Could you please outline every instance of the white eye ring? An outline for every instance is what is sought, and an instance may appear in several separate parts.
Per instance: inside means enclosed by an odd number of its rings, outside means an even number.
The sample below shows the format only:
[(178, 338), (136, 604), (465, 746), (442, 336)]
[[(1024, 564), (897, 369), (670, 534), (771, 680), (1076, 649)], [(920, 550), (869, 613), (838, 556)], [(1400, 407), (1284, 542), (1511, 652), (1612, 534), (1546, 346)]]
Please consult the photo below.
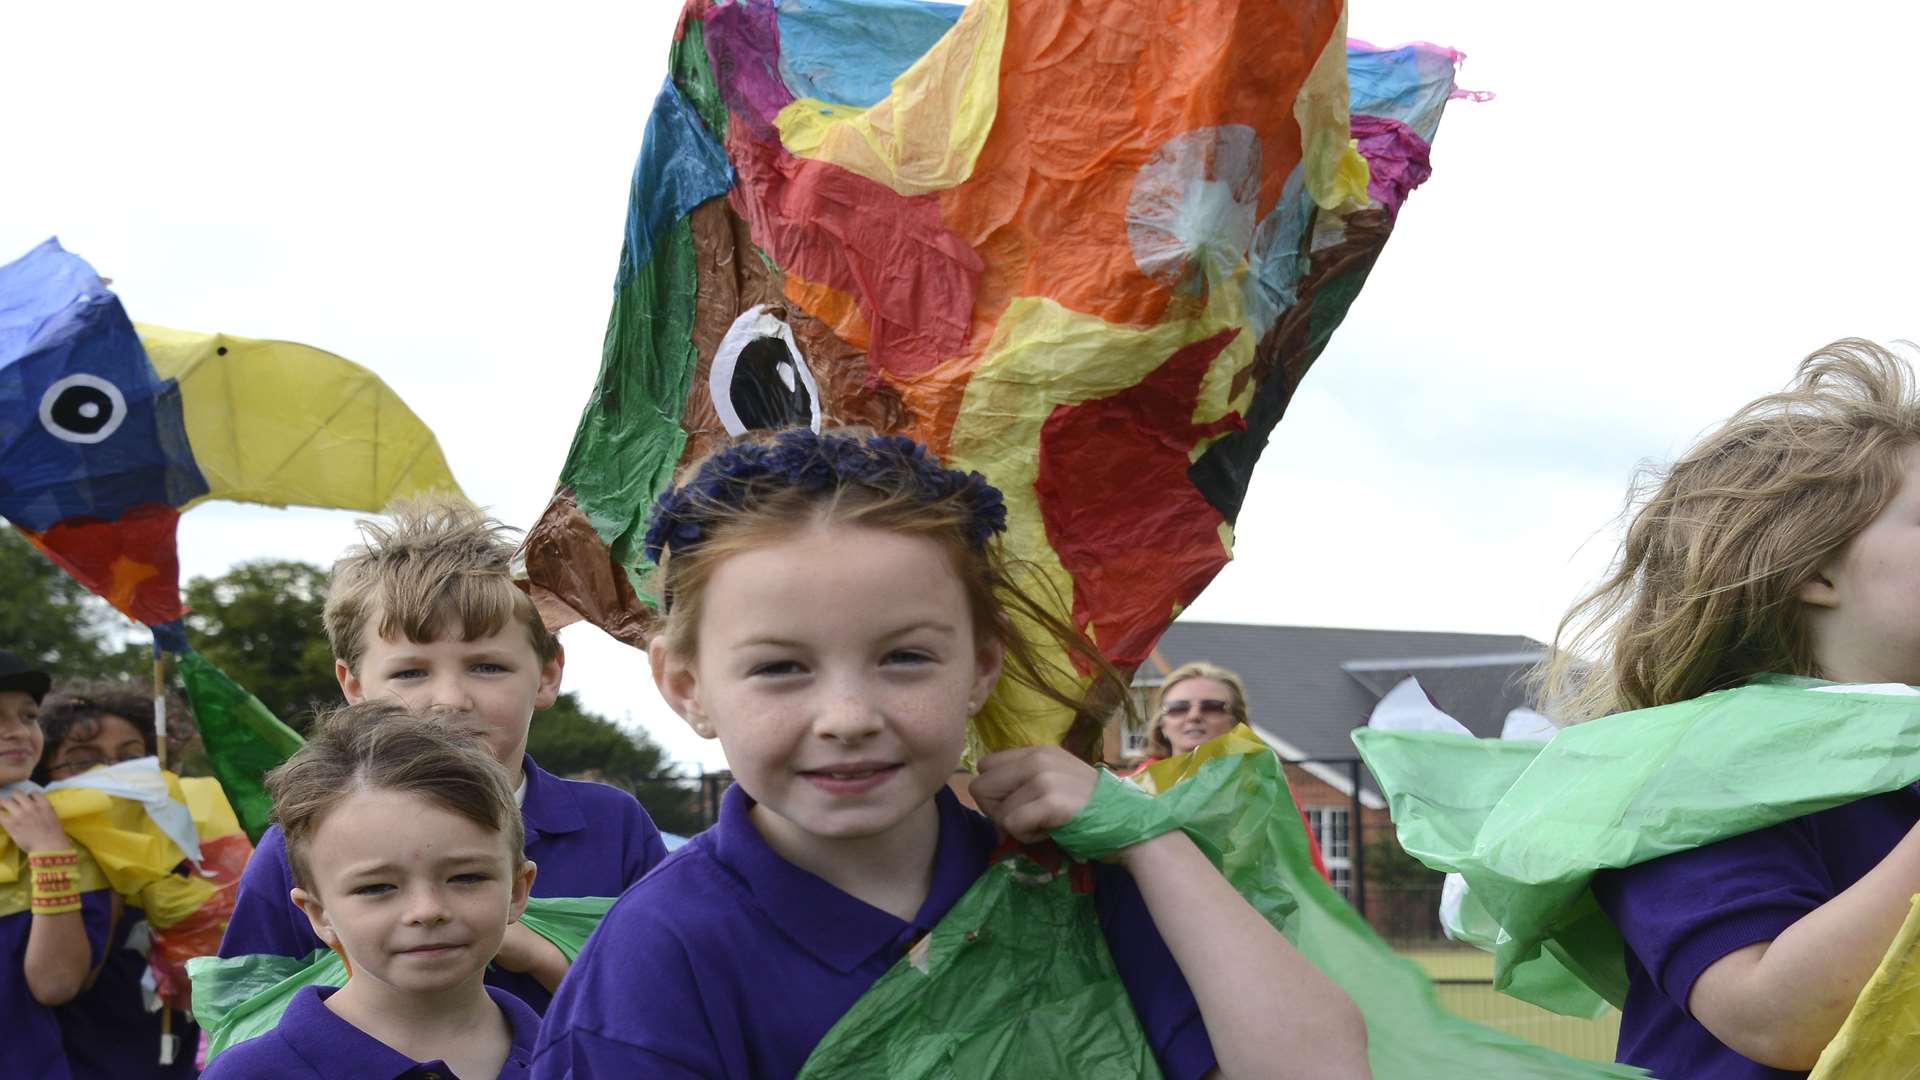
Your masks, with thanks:
[[(123, 392), (112, 383), (95, 375), (81, 373), (67, 376), (50, 385), (39, 402), (39, 418), (43, 428), (55, 437), (75, 444), (97, 444), (112, 436), (126, 418), (127, 408)], [(64, 425), (56, 415), (61, 399), (67, 392), (78, 388), (94, 390), (105, 397), (109, 413), (105, 422), (95, 431), (77, 431)], [(76, 408), (84, 419), (96, 419), (100, 402), (88, 401)], [(90, 413), (85, 410), (91, 407), (94, 411)]]
[(764, 338), (778, 338), (788, 351), (788, 361), (776, 367), (776, 373), (789, 393), (796, 391), (795, 378), (804, 387), (809, 397), (811, 429), (818, 432), (822, 425), (821, 396), (816, 380), (805, 361), (789, 326), (762, 305), (752, 306), (735, 319), (717, 348), (709, 371), (709, 395), (717, 415), (731, 435), (744, 435), (748, 429), (730, 395), (738, 360), (748, 345)]

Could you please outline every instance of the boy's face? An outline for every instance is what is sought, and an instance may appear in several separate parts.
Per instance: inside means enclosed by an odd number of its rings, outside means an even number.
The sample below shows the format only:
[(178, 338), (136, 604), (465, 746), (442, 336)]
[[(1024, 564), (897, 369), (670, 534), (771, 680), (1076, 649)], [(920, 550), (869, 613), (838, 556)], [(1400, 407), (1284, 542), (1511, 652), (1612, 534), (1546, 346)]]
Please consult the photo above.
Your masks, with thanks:
[(510, 623), (493, 634), (469, 640), (449, 638), (426, 643), (374, 636), (371, 628), (356, 672), (336, 659), (336, 677), (349, 704), (385, 696), (401, 703), (418, 716), (460, 711), (506, 771), (516, 790), (522, 779), (522, 761), (532, 712), (552, 705), (560, 689), (564, 655), (559, 653), (543, 666), (534, 651), (526, 627)]
[(308, 842), (306, 863), (311, 869), (313, 891), (293, 889), (292, 898), (308, 916), (318, 936), (345, 951), (354, 980), (368, 979), (400, 993), (430, 993), (451, 989), (480, 976), (499, 949), (507, 927), (524, 909), (535, 867), (529, 862), (514, 873), (505, 837), (416, 794), (388, 790), (355, 791), (326, 815)]

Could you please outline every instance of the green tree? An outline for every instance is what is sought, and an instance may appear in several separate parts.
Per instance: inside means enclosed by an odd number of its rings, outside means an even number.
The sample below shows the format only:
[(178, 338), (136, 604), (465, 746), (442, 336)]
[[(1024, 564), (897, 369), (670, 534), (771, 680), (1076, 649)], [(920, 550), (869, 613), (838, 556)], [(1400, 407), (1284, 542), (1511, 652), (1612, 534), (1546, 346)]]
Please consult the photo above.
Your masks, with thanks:
[(559, 775), (605, 782), (633, 793), (661, 829), (687, 836), (703, 827), (693, 784), (681, 776), (662, 748), (642, 732), (632, 731), (581, 707), (573, 693), (562, 693), (553, 706), (534, 715), (527, 748), (544, 769)]
[(144, 643), (130, 640), (133, 623), (48, 559), (14, 529), (0, 527), (0, 646), (61, 676), (89, 678), (136, 678), (151, 670), (150, 652)]
[(335, 705), (342, 701), (333, 673), (333, 659), (321, 620), (329, 574), (321, 568), (298, 560), (259, 560), (238, 564), (222, 575), (193, 579), (186, 588), (186, 599), (191, 611), (186, 620), (193, 646), (291, 726), (304, 732), (314, 708)]

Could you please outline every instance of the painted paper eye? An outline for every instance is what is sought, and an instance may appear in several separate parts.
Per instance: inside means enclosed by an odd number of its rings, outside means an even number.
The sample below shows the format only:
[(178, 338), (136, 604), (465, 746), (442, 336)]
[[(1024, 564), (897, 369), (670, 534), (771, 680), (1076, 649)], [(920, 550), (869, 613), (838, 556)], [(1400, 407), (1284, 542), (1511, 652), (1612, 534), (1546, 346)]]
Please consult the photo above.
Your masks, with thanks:
[(74, 374), (61, 379), (50, 385), (41, 398), (38, 417), (46, 431), (64, 441), (81, 444), (99, 443), (110, 437), (123, 423), (127, 414), (126, 401), (120, 389), (107, 380), (88, 374)]
[(820, 390), (786, 322), (764, 305), (754, 305), (736, 319), (721, 342), (710, 366), (708, 382), (713, 408), (729, 433), (737, 436), (751, 430), (774, 430), (804, 426), (819, 430), (821, 426)]

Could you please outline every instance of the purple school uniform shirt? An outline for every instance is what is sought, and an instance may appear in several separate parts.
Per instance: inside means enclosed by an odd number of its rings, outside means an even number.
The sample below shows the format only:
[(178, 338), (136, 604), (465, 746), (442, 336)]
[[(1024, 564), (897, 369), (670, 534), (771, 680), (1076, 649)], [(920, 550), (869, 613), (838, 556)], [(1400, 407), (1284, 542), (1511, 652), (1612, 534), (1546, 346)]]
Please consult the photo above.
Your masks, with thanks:
[[(658, 829), (631, 794), (606, 785), (561, 779), (543, 771), (527, 756), (522, 759), (527, 788), (521, 810), (526, 830), (525, 853), (538, 867), (531, 894), (542, 897), (619, 896), (666, 855)], [(305, 915), (288, 898), (294, 885), (281, 831), (275, 825), (264, 834), (246, 868), (219, 954), (223, 957), (265, 953), (303, 958), (323, 946)], [(544, 1012), (552, 995), (530, 975), (489, 967), (485, 981), (518, 997), (537, 1012)]]
[[(25, 958), (33, 915), (25, 910), (0, 918), (0, 954), (8, 968), (0, 974), (0, 1077), (31, 1077), (37, 1080), (76, 1080), (76, 1074), (70, 1070), (54, 1009), (40, 1004), (33, 997), (24, 977)], [(105, 888), (83, 893), (81, 915), (90, 950), (89, 967), (100, 964), (110, 934), (112, 891)]]
[(1739, 948), (1771, 940), (1871, 871), (1920, 820), (1920, 791), (1907, 787), (1622, 870), (1597, 874), (1593, 886), (1596, 898), (1626, 939), (1629, 991), (1622, 1013), (1618, 1061), (1643, 1067), (1656, 1076), (1708, 1080), (1781, 1080), (1808, 1076), (1806, 1072), (1773, 1068), (1754, 1062), (1722, 1044), (1687, 1012), (1686, 1003), (1696, 980), (1708, 966)]
[[(462, 1080), (443, 1061), (417, 1062), (369, 1035), (328, 1009), (325, 1002), (338, 988), (306, 986), (297, 992), (274, 1030), (231, 1047), (213, 1059), (201, 1076), (203, 1080), (454, 1080)], [(526, 1076), (540, 1018), (523, 1002), (494, 986), (486, 990), (508, 1020), (512, 1043), (497, 1080), (523, 1080)], [(494, 1077), (468, 1077), (464, 1080), (490, 1080)]]
[(173, 1012), (170, 1033), (179, 1040), (173, 1065), (158, 1064), (162, 1030), (162, 1012), (147, 1012), (141, 982), (148, 968), (146, 955), (128, 947), (129, 934), (146, 917), (140, 908), (127, 905), (113, 927), (105, 957), (92, 983), (71, 1001), (54, 1009), (74, 1079), (123, 1078), (127, 1080), (187, 1080), (199, 1074), (194, 1063), (200, 1030), (185, 1013)]
[[(737, 786), (726, 792), (718, 824), (690, 841), (617, 902), (583, 949), (543, 1022), (533, 1073), (537, 1077), (777, 1078), (794, 1076), (832, 1025), (937, 922), (984, 871), (998, 840), (994, 826), (943, 789), (937, 795), (939, 836), (929, 896), (910, 923), (871, 906), (784, 860), (767, 845), (749, 819), (751, 802)], [(1169, 1080), (1191, 1080), (1214, 1068), (1215, 1057), (1190, 989), (1157, 931), (1132, 879), (1119, 867), (1099, 866), (1095, 903), (1111, 952), (1156, 1059)]]

